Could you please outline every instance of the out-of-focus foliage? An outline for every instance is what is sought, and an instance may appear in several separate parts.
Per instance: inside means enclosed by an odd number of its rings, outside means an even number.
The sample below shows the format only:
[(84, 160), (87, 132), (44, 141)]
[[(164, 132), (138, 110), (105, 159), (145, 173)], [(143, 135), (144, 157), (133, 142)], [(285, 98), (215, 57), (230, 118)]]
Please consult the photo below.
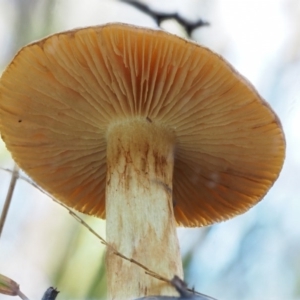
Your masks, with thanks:
[[(299, 199), (300, 157), (300, 91), (299, 87), (300, 69), (300, 6), (298, 0), (232, 0), (228, 1), (214, 0), (180, 0), (174, 1), (160, 0), (142, 1), (164, 12), (177, 12), (192, 21), (202, 18), (210, 22), (211, 26), (192, 31), (192, 38), (224, 56), (257, 87), (258, 91), (266, 98), (278, 114), (285, 130), (287, 142), (287, 158), (280, 178), (262, 202), (247, 213), (230, 221), (207, 228), (178, 230), (182, 250), (186, 281), (200, 291), (221, 300), (259, 300), (300, 299), (300, 203)], [(49, 286), (56, 286), (61, 292), (57, 299), (97, 299), (105, 297), (105, 277), (104, 248), (97, 239), (69, 216), (67, 212), (38, 191), (23, 181), (19, 179), (0, 244), (0, 272), (20, 283), (26, 295), (32, 299), (39, 299)], [(127, 4), (112, 0), (0, 0), (0, 72), (4, 69), (18, 49), (25, 44), (54, 32), (89, 25), (118, 21), (153, 27), (155, 23), (151, 18)], [(0, 208), (5, 198), (11, 174), (0, 170)], [(12, 168), (13, 163), (2, 142), (0, 142), (0, 166)], [(168, 21), (161, 24), (164, 28), (185, 37), (184, 29), (174, 21)], [(84, 217), (87, 222), (104, 237), (105, 223), (94, 218)], [(8, 296), (0, 296), (4, 300), (10, 300)]]

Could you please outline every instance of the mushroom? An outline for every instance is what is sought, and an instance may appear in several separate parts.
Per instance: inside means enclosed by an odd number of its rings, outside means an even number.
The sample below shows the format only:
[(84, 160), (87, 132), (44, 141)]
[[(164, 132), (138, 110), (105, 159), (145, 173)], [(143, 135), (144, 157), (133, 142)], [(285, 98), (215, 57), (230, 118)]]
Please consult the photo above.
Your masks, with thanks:
[[(166, 278), (183, 277), (182, 266), (175, 225), (188, 227), (203, 226), (225, 220), (246, 211), (263, 198), (278, 176), (283, 164), (285, 148), (284, 134), (277, 116), (251, 85), (217, 54), (194, 43), (159, 30), (146, 29), (123, 24), (110, 24), (58, 33), (22, 48), (4, 72), (0, 82), (0, 130), (7, 147), (20, 167), (43, 188), (69, 206), (84, 213), (107, 219), (107, 241), (121, 253), (136, 260)], [(150, 295), (175, 295), (172, 287), (149, 276), (140, 268), (108, 252), (107, 257), (108, 294), (110, 299), (130, 299)]]

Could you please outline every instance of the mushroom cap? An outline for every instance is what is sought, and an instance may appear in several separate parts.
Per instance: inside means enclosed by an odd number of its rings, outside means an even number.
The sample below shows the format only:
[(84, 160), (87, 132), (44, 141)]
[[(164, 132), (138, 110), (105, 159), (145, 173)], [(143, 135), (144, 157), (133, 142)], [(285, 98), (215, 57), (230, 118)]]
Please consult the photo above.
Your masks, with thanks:
[(250, 84), (217, 54), (197, 44), (162, 31), (142, 28), (118, 23), (80, 29), (56, 34), (26, 46), (20, 50), (3, 74), (0, 83), (0, 131), (8, 149), (19, 166), (44, 189), (69, 206), (81, 212), (105, 218), (106, 154), (106, 130), (109, 124), (117, 119), (137, 117), (150, 119), (158, 124), (164, 124), (174, 131), (176, 138), (173, 182), (174, 212), (177, 224), (189, 227), (201, 226), (224, 220), (246, 211), (263, 198), (277, 178), (282, 167), (285, 153), (285, 139), (280, 123), (275, 113)]

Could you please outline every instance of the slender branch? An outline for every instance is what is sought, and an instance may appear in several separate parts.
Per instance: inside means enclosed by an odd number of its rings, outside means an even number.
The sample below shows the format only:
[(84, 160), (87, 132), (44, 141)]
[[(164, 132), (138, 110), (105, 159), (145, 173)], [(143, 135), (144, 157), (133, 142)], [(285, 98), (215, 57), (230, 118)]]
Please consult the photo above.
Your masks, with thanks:
[[(74, 212), (67, 206), (63, 203), (56, 199), (47, 192), (40, 187), (35, 183), (29, 179), (19, 174), (17, 178), (21, 179), (25, 181), (46, 195), (50, 198), (56, 203), (65, 208), (68, 212), (74, 219), (85, 227), (94, 235), (108, 248), (116, 255), (132, 263), (133, 263), (142, 268), (151, 276), (166, 282), (170, 282), (170, 280), (161, 276), (157, 274), (153, 271), (147, 268), (147, 267), (131, 258), (129, 258), (118, 252), (115, 248), (105, 241), (105, 239), (103, 238), (94, 230), (82, 219)], [(0, 168), (0, 170), (3, 170), (8, 172), (12, 172), (11, 170), (3, 168)]]
[(19, 173), (19, 169), (17, 165), (15, 163), (12, 173), (12, 175), (9, 187), (6, 198), (4, 204), (0, 219), (0, 238), (1, 236), (6, 219), (10, 206), (17, 179), (18, 179)]
[(18, 296), (23, 300), (29, 300), (29, 298), (28, 298), (19, 290), (18, 292)]
[(161, 295), (153, 296), (148, 296), (136, 299), (134, 300), (217, 300), (207, 295), (206, 295), (189, 291), (187, 287), (186, 283), (177, 276), (176, 277), (175, 275), (171, 281), (172, 286), (176, 289), (180, 296), (181, 297), (167, 296), (159, 296)]
[[(56, 203), (65, 208), (68, 212), (74, 219), (85, 227), (95, 236), (108, 248), (116, 255), (138, 266), (144, 270), (146, 274), (155, 278), (161, 281), (164, 281), (177, 288), (176, 284), (174, 284), (174, 279), (175, 277), (171, 280), (162, 276), (151, 270), (144, 265), (133, 259), (125, 256), (119, 252), (112, 246), (94, 230), (82, 219), (74, 212), (67, 206), (63, 203), (56, 199), (47, 192), (40, 187), (35, 183), (29, 179), (23, 176), (18, 174), (17, 178), (21, 179), (25, 181), (37, 189), (50, 198)], [(195, 291), (194, 289), (186, 288), (185, 290), (193, 294), (194, 295), (198, 295), (210, 300), (217, 300), (211, 297)], [(0, 169), (9, 172), (14, 172), (9, 169), (1, 168)], [(180, 278), (179, 281), (183, 282)], [(23, 299), (26, 300), (28, 299)]]
[(160, 26), (162, 22), (169, 19), (173, 19), (175, 20), (184, 27), (189, 37), (191, 36), (193, 30), (199, 27), (208, 26), (210, 25), (209, 22), (201, 20), (201, 19), (194, 22), (187, 20), (182, 17), (177, 13), (167, 13), (159, 12), (155, 10), (153, 10), (148, 6), (138, 1), (132, 0), (119, 0), (133, 6), (134, 7), (150, 16), (154, 19), (158, 26)]

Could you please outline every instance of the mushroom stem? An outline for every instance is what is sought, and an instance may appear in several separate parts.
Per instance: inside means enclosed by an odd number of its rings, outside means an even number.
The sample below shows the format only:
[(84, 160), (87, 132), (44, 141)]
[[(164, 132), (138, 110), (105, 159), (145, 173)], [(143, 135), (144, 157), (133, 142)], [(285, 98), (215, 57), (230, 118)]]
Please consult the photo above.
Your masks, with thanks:
[[(154, 123), (148, 118), (143, 119), (131, 119), (109, 126), (107, 134), (107, 169), (106, 202), (107, 242), (123, 254), (136, 260), (162, 276), (172, 278), (176, 275), (182, 278), (183, 274), (178, 241), (176, 233), (176, 225), (173, 211), (172, 194), (172, 181), (174, 161), (174, 151), (175, 137), (172, 131), (163, 126)], [(167, 284), (149, 276), (140, 268), (108, 252), (107, 257), (107, 267), (108, 299), (133, 299), (148, 295), (177, 295), (173, 288)]]

